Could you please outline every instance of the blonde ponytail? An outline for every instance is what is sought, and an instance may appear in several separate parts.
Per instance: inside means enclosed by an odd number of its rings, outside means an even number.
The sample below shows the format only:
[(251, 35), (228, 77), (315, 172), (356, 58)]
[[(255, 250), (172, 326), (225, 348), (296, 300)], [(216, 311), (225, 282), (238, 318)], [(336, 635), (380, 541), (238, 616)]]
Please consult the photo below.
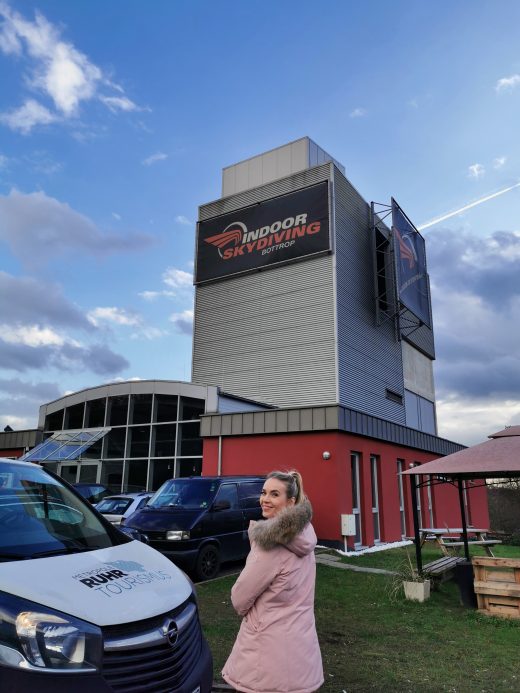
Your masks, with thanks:
[(301, 474), (295, 470), (288, 471), (290, 472), (274, 471), (267, 475), (267, 479), (274, 478), (284, 483), (286, 488), (287, 499), (294, 498), (296, 505), (302, 503), (306, 498), (303, 488), (303, 482)]

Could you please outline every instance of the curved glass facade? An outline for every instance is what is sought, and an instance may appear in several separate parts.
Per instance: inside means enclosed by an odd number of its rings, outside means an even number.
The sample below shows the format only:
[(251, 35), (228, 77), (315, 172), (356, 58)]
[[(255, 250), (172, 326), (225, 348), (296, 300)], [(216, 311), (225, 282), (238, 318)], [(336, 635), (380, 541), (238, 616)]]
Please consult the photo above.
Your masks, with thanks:
[[(44, 438), (60, 431), (99, 428), (105, 427), (110, 429), (103, 438), (99, 439), (76, 460), (44, 463), (70, 482), (101, 483), (115, 492), (128, 491), (155, 490), (168, 478), (202, 474), (202, 440), (200, 436), (200, 416), (205, 412), (206, 400), (199, 396), (186, 396), (190, 384), (162, 383), (161, 391), (143, 391), (142, 383), (139, 392), (132, 392), (132, 384), (128, 382), (127, 393), (119, 383), (116, 388), (110, 386), (87, 390), (43, 406)], [(200, 395), (201, 388), (193, 388), (194, 394)], [(117, 393), (109, 394), (116, 389)]]

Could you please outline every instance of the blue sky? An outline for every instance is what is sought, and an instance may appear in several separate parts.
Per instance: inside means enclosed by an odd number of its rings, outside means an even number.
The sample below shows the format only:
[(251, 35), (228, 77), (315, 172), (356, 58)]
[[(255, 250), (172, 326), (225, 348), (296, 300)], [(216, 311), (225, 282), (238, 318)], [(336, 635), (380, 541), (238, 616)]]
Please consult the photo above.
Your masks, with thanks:
[[(220, 196), (221, 168), (307, 134), (344, 165), (349, 179), (368, 201), (387, 202), (394, 196), (417, 226), (520, 181), (520, 50), (518, 46), (520, 4), (512, 0), (495, 3), (473, 0), (422, 2), (417, 0), (240, 2), (76, 0), (0, 1), (0, 425), (21, 428), (35, 426), (39, 405), (64, 393), (117, 379), (154, 378), (189, 380), (191, 369), (192, 274), (196, 207)], [(482, 441), (488, 433), (520, 421), (520, 187), (424, 230), (432, 287), (437, 353), (435, 368), (440, 436), (468, 444)]]

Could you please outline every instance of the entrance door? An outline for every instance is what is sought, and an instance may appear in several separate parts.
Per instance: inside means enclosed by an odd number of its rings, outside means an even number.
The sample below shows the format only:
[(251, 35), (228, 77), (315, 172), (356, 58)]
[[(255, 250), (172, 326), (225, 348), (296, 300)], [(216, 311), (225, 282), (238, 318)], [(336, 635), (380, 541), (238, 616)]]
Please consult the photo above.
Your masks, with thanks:
[(71, 484), (75, 484), (77, 480), (78, 466), (77, 464), (63, 463), (58, 464), (58, 475), (62, 477), (66, 481)]
[(98, 471), (100, 464), (96, 462), (94, 463), (88, 463), (82, 462), (78, 467), (78, 482), (87, 483), (96, 483), (98, 480)]

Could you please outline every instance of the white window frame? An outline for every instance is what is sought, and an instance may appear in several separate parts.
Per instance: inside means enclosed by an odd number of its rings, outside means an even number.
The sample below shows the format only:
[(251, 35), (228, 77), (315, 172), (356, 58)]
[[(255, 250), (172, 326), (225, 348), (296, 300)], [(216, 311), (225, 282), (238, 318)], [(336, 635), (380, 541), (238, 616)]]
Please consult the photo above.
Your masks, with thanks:
[(380, 543), (381, 539), (380, 514), (379, 501), (379, 472), (378, 474), (379, 458), (377, 455), (370, 455), (371, 484), (372, 500), (372, 512), (374, 536), (374, 544)]
[(401, 535), (402, 539), (405, 539), (407, 535), (406, 530), (406, 516), (405, 509), (404, 492), (403, 479), (401, 474), (404, 470), (405, 463), (403, 459), (397, 459), (397, 474), (399, 497), (399, 505), (401, 528)]
[(356, 532), (354, 540), (354, 545), (356, 549), (362, 545), (362, 527), (361, 504), (360, 481), (360, 461), (361, 457), (360, 453), (352, 452), (350, 457), (351, 459), (351, 474), (352, 496), (352, 512), (354, 516)]

